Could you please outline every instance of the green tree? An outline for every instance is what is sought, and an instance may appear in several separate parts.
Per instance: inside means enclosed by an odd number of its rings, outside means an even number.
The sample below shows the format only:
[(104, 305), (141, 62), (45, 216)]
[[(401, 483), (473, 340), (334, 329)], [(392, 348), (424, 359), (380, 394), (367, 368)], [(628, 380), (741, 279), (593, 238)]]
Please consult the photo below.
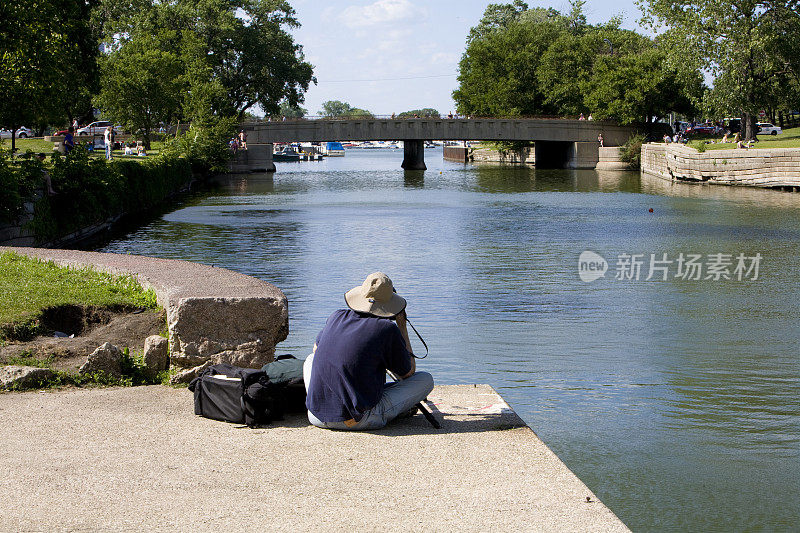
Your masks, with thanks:
[(510, 4), (489, 4), (485, 10), (483, 16), (477, 25), (471, 29), (467, 39), (468, 44), (474, 40), (483, 38), (495, 31), (505, 29), (513, 22), (517, 21), (522, 13), (526, 12), (529, 8), (528, 4), (521, 0), (515, 0)]
[(359, 108), (351, 108), (347, 116), (350, 118), (374, 118), (374, 114), (367, 110)]
[(322, 110), (318, 114), (321, 116), (328, 118), (333, 118), (349, 116), (353, 109), (348, 103), (336, 100), (330, 100), (322, 103)]
[[(96, 63), (97, 49), (97, 35), (91, 20), (91, 9), (96, 2), (92, 0), (28, 0), (24, 2), (0, 2), (0, 103), (0, 124), (14, 131), (22, 125), (42, 127), (48, 123), (64, 121), (69, 118), (86, 114), (91, 94), (96, 89), (97, 73)], [(16, 140), (12, 138), (12, 150)]]
[(257, 105), (268, 114), (278, 114), (281, 101), (287, 100), (292, 107), (300, 104), (310, 84), (314, 80), (312, 67), (304, 58), (302, 47), (296, 43), (289, 31), (300, 26), (289, 3), (283, 0), (137, 0), (129, 5), (123, 5), (115, 0), (104, 0), (101, 12), (105, 27), (104, 35), (107, 43), (112, 49), (122, 48), (146, 35), (152, 38), (155, 46), (164, 51), (172, 53), (182, 61), (185, 71), (183, 75), (188, 89), (182, 106), (185, 117), (202, 124), (216, 116), (242, 118), (247, 110)]
[(157, 128), (159, 123), (169, 123), (179, 114), (185, 86), (183, 75), (183, 65), (179, 58), (171, 52), (158, 49), (150, 38), (128, 42), (125, 47), (107, 56), (102, 63), (102, 91), (96, 100), (99, 107), (108, 118), (118, 122), (129, 132), (141, 132), (146, 149), (150, 149), (151, 133)]
[(521, 3), (503, 6), (491, 5), (470, 38), (460, 64), (459, 87), (453, 94), (460, 113), (475, 115), (508, 116), (553, 114), (572, 116), (591, 113), (597, 118), (614, 119), (623, 123), (649, 122), (672, 111), (691, 113), (702, 94), (702, 78), (696, 68), (671, 61), (658, 42), (634, 32), (620, 29), (621, 19), (613, 18), (605, 24), (593, 26), (586, 22), (582, 0), (571, 0), (569, 13), (565, 16), (551, 9), (524, 9)]
[(431, 118), (429, 117), (439, 118), (441, 115), (436, 109), (432, 108), (424, 108), (422, 109), (416, 109), (408, 111), (403, 112), (398, 115), (399, 118), (407, 118), (416, 116), (419, 117)]
[(488, 9), (478, 28), (485, 28), (470, 34), (466, 50), (459, 65), (459, 88), (452, 93), (460, 114), (491, 116), (517, 116), (555, 113), (557, 109), (545, 102), (545, 96), (535, 73), (541, 57), (558, 37), (567, 31), (568, 20), (555, 11), (538, 8), (520, 12), (514, 9), (514, 18), (509, 21), (506, 16), (499, 17), (499, 22), (494, 21), (495, 14)]
[(280, 103), (279, 110), (279, 116), (284, 116), (288, 118), (302, 118), (308, 115), (308, 110), (298, 105), (294, 106), (286, 100), (285, 100)]
[(584, 98), (585, 105), (596, 118), (613, 119), (623, 124), (639, 122), (648, 124), (666, 117), (670, 111), (691, 115), (695, 109), (692, 98), (702, 96), (702, 78), (696, 72), (692, 84), (681, 83), (684, 78), (674, 70), (667, 67), (666, 54), (663, 50), (649, 46), (640, 52), (622, 55), (611, 55), (601, 58), (596, 62), (590, 87)]
[(800, 37), (800, 3), (796, 0), (638, 0), (645, 15), (644, 22), (656, 29), (667, 29), (663, 39), (670, 49), (680, 51), (682, 62), (695, 61), (697, 65), (711, 72), (714, 78), (714, 86), (706, 101), (719, 114), (737, 114), (742, 117), (742, 133), (744, 139), (755, 139), (757, 130), (755, 124), (758, 111), (776, 100), (775, 88), (792, 82), (798, 75), (798, 41)]

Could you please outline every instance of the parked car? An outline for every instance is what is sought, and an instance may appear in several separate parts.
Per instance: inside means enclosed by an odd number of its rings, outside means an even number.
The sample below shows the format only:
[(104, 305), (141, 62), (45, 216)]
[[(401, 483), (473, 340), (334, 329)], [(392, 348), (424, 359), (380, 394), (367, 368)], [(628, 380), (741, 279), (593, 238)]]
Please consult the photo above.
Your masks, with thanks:
[(722, 121), (727, 131), (732, 134), (734, 134), (741, 131), (741, 120), (738, 118), (726, 118)]
[(715, 134), (719, 132), (720, 128), (713, 123), (707, 122), (708, 123), (698, 124), (691, 126), (686, 129), (686, 134), (703, 134), (710, 135)]
[[(16, 138), (24, 138), (33, 137), (33, 131), (26, 127), (20, 127), (16, 132)], [(11, 131), (4, 128), (0, 129), (0, 138), (6, 138), (10, 139), (12, 136)]]
[(107, 127), (108, 127), (110, 124), (117, 133), (122, 133), (122, 128), (118, 125), (114, 125), (108, 121), (97, 121), (93, 122), (86, 126), (77, 130), (76, 134), (81, 136), (86, 135), (102, 135)]
[(768, 134), (774, 136), (783, 133), (781, 128), (770, 123), (757, 123), (758, 131), (759, 134)]

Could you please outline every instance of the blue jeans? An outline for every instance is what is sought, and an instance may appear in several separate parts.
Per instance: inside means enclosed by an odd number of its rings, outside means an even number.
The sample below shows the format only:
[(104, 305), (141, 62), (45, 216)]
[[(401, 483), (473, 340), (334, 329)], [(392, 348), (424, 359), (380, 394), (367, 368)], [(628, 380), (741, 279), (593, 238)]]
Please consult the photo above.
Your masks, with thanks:
[[(434, 384), (431, 374), (424, 372), (416, 372), (412, 376), (403, 380), (385, 385), (383, 394), (378, 404), (364, 413), (360, 421), (349, 427), (343, 422), (322, 422), (309, 410), (308, 417), (310, 423), (321, 428), (343, 430), (371, 430), (383, 428), (389, 422), (410, 409), (426, 398), (433, 388)], [(307, 390), (310, 380), (314, 354), (310, 354), (304, 362), (304, 380)]]
[(106, 159), (111, 161), (112, 157), (112, 150), (113, 144), (111, 143), (107, 143), (105, 147), (106, 155)]

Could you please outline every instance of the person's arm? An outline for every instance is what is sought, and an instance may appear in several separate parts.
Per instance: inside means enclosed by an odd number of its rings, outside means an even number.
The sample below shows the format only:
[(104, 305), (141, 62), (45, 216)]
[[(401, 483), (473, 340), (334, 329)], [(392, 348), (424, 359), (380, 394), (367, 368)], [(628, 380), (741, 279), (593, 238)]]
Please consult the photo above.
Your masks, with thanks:
[(394, 318), (400, 331), (407, 350), (409, 354), (411, 365), (411, 370), (405, 375), (400, 377), (401, 379), (405, 379), (413, 375), (416, 369), (415, 359), (412, 354), (411, 345), (407, 329), (406, 315), (404, 310)]

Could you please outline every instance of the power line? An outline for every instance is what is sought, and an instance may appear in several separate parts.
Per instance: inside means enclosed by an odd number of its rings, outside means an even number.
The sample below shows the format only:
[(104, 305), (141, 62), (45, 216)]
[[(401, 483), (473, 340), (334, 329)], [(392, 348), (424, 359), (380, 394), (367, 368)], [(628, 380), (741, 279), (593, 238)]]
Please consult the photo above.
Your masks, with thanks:
[(408, 77), (387, 78), (377, 79), (361, 79), (339, 80), (322, 80), (318, 81), (318, 84), (325, 83), (334, 83), (357, 82), (366, 82), (389, 81), (414, 80), (415, 79), (426, 79), (437, 78), (454, 77), (458, 74), (446, 74), (444, 75), (418, 76)]

